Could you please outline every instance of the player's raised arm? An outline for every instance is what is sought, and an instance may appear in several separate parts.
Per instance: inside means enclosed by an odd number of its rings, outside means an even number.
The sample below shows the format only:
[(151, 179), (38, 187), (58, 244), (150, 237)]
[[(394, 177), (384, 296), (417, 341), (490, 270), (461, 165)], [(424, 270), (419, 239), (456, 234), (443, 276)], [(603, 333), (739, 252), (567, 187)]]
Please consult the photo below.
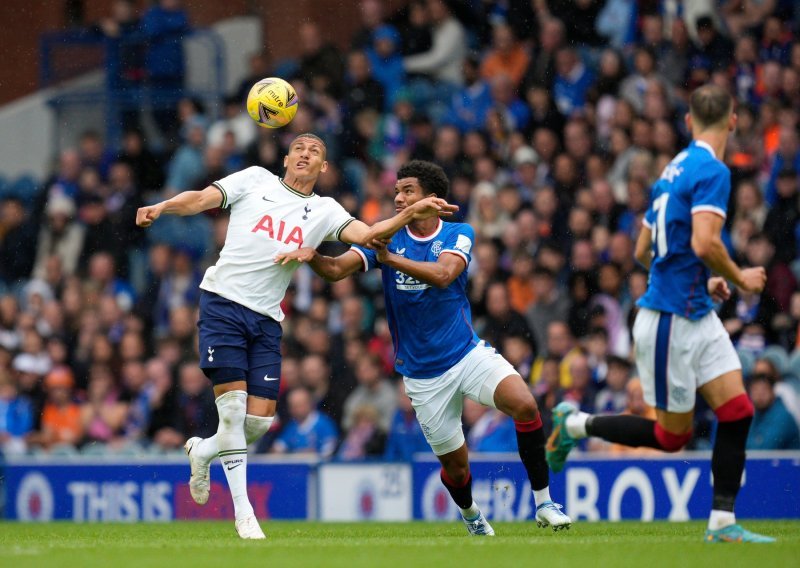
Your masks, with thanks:
[(136, 222), (137, 226), (148, 227), (163, 214), (172, 214), (182, 216), (192, 215), (221, 206), (223, 202), (223, 194), (217, 186), (209, 186), (200, 191), (185, 191), (169, 199), (153, 205), (137, 209)]
[(418, 221), (438, 216), (450, 216), (458, 210), (458, 206), (436, 197), (427, 197), (413, 204), (389, 219), (378, 222), (371, 226), (357, 220), (349, 224), (341, 233), (340, 240), (347, 243), (371, 247), (375, 240), (387, 240), (405, 226), (414, 221)]
[(696, 255), (714, 272), (733, 282), (736, 286), (750, 292), (759, 292), (763, 289), (766, 282), (766, 273), (763, 267), (740, 269), (730, 257), (721, 237), (724, 218), (715, 213), (707, 211), (699, 211), (692, 216), (692, 229), (691, 246)]
[(315, 273), (330, 282), (339, 281), (351, 275), (364, 267), (364, 263), (360, 255), (351, 249), (338, 257), (331, 257), (319, 254), (314, 248), (302, 248), (295, 251), (276, 255), (275, 262), (284, 265), (292, 262), (307, 263)]

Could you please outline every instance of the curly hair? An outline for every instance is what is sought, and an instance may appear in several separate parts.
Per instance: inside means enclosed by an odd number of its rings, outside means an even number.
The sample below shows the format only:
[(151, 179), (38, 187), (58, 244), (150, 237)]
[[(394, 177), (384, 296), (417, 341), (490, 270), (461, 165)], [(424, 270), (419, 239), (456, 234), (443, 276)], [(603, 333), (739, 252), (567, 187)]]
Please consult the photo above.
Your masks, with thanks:
[(425, 195), (435, 194), (438, 198), (447, 199), (449, 193), (450, 183), (447, 176), (441, 167), (431, 162), (419, 160), (413, 160), (400, 167), (397, 173), (397, 179), (412, 178), (416, 178)]

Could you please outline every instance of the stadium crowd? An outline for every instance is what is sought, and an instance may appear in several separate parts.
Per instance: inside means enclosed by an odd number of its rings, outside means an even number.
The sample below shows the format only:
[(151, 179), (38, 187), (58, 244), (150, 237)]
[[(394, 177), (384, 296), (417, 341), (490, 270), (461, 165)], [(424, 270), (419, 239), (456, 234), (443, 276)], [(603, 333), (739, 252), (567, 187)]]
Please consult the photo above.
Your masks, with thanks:
[[(119, 144), (105, 144), (98, 133), (86, 130), (74, 148), (62, 152), (51, 176), (35, 194), (3, 195), (0, 210), (0, 448), (4, 452), (160, 452), (178, 450), (189, 436), (210, 436), (218, 429), (213, 393), (198, 364), (196, 321), (199, 281), (223, 245), (228, 218), (223, 210), (191, 218), (162, 218), (146, 233), (134, 225), (136, 207), (181, 191), (198, 188), (252, 164), (280, 173), (286, 144), (299, 132), (314, 131), (327, 142), (329, 167), (316, 188), (369, 224), (393, 213), (394, 171), (410, 158), (441, 164), (452, 180), (450, 199), (478, 235), (469, 272), (469, 291), (477, 333), (498, 349), (530, 383), (548, 429), (550, 409), (568, 399), (586, 411), (650, 415), (631, 359), (631, 324), (648, 275), (633, 259), (633, 248), (652, 183), (689, 138), (683, 119), (690, 89), (710, 81), (725, 86), (735, 95), (739, 120), (725, 160), (732, 172), (732, 195), (726, 225), (727, 245), (739, 263), (767, 266), (769, 281), (762, 295), (735, 293), (718, 310), (740, 353), (756, 413), (747, 446), (756, 449), (800, 449), (800, 187), (800, 7), (790, 0), (691, 2), (656, 0), (411, 1), (396, 14), (385, 14), (380, 0), (360, 1), (361, 26), (347, 51), (327, 42), (322, 24), (307, 21), (298, 28), (298, 58), (273, 62), (267, 54), (253, 54), (250, 73), (213, 118), (189, 95), (174, 106), (178, 127), (143, 133), (136, 117), (124, 116), (126, 131)], [(284, 300), (284, 355), (278, 419), (257, 452), (314, 453), (333, 460), (404, 459), (428, 449), (393, 366), (393, 348), (383, 309), (379, 274), (367, 273), (329, 285), (302, 266)], [(302, 102), (293, 123), (279, 131), (259, 129), (242, 110), (251, 83), (270, 74), (290, 79)], [(506, 415), (465, 400), (464, 419), (472, 451), (516, 451), (514, 425)], [(713, 434), (713, 414), (699, 404), (691, 449), (707, 449)], [(635, 452), (590, 441), (583, 449)], [(163, 0), (168, 9), (181, 10), (179, 2)], [(346, 250), (329, 244), (331, 255)]]

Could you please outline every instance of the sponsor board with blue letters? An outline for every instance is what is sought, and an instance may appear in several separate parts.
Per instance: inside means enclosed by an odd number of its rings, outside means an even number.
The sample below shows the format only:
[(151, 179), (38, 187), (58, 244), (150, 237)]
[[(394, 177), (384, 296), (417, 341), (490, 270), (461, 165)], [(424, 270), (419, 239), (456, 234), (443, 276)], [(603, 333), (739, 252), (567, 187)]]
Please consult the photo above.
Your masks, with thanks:
[[(125, 522), (150, 521), (170, 521), (176, 519), (233, 519), (233, 507), (221, 466), (215, 464), (211, 469), (211, 495), (208, 503), (201, 507), (192, 502), (187, 483), (189, 470), (186, 461), (143, 461), (88, 463), (75, 460), (66, 461), (16, 460), (3, 466), (5, 478), (5, 519), (31, 521), (70, 520), (78, 522), (114, 521)], [(254, 463), (248, 465), (248, 491), (256, 513), (261, 519), (306, 519), (316, 513), (315, 492), (312, 486), (316, 461), (287, 463)]]
[[(5, 463), (0, 474), (0, 488), (5, 496), (4, 517), (9, 520), (32, 521), (69, 520), (80, 522), (115, 521), (127, 522), (233, 518), (232, 505), (221, 467), (213, 465), (211, 498), (203, 508), (193, 503), (188, 491), (188, 464), (182, 460), (95, 462), (24, 459)], [(422, 454), (411, 464), (318, 464), (313, 460), (280, 461), (256, 456), (248, 466), (249, 494), (260, 519), (411, 520), (456, 520), (459, 514), (439, 478), (440, 466), (433, 456)], [(627, 459), (582, 456), (569, 462), (564, 472), (551, 476), (551, 495), (574, 520), (685, 520), (706, 518), (711, 504), (710, 454), (683, 454), (661, 458)], [(740, 518), (800, 518), (800, 452), (751, 454), (735, 511)], [(518, 456), (510, 454), (471, 455), (474, 498), (490, 520), (519, 521), (533, 519), (534, 509), (530, 486)]]
[[(551, 474), (550, 490), (553, 500), (564, 505), (565, 512), (575, 520), (666, 520), (679, 521), (708, 518), (712, 497), (710, 453), (688, 453), (644, 459), (611, 459), (598, 457), (571, 459), (561, 474)], [(800, 518), (800, 452), (760, 454), (753, 452), (747, 463), (743, 485), (736, 503), (736, 514), (741, 518)], [(470, 456), (474, 498), (488, 518), (501, 521), (528, 520), (534, 517), (534, 505), (529, 481), (517, 456), (510, 454), (501, 459), (496, 456)], [(458, 511), (439, 479), (440, 465), (434, 458), (417, 460), (414, 464), (414, 519), (449, 520), (458, 518)]]

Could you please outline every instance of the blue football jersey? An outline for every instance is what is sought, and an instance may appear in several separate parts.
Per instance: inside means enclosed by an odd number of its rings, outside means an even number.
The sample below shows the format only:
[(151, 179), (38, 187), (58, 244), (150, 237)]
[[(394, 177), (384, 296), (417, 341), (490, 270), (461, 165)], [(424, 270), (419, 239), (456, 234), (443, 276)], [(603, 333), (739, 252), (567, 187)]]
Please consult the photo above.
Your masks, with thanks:
[(637, 305), (655, 310), (672, 313), (694, 320), (700, 319), (713, 309), (713, 302), (707, 290), (707, 281), (712, 273), (696, 255), (691, 247), (692, 227), (692, 214), (702, 211), (710, 211), (725, 218), (730, 194), (730, 170), (716, 158), (711, 147), (702, 141), (695, 141), (677, 155), (666, 167), (651, 191), (651, 204), (645, 216), (644, 223), (652, 232), (652, 245), (653, 259), (651, 264), (647, 291)]
[[(466, 294), (467, 274), (466, 269), (448, 287), (441, 289), (425, 283), (378, 262), (374, 251), (356, 246), (351, 249), (361, 255), (365, 270), (381, 267), (388, 322), (394, 343), (396, 371), (407, 377), (423, 379), (439, 376), (463, 359), (480, 341), (472, 327), (470, 305)], [(407, 227), (396, 234), (389, 245), (390, 252), (415, 261), (436, 262), (441, 254), (456, 254), (469, 266), (475, 231), (466, 223), (444, 223), (440, 220), (439, 227), (432, 235), (423, 238), (414, 236)]]

